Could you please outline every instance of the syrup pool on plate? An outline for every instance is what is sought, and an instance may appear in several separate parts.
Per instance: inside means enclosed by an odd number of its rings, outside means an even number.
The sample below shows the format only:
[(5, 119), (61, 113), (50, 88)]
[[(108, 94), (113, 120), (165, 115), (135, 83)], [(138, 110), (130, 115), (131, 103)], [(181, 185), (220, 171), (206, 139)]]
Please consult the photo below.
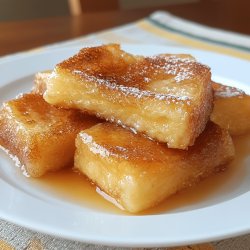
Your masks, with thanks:
[[(166, 213), (187, 207), (191, 207), (204, 202), (214, 196), (218, 196), (222, 193), (229, 192), (235, 188), (241, 181), (244, 176), (244, 172), (243, 163), (250, 154), (250, 133), (249, 135), (239, 136), (234, 138), (234, 141), (236, 152), (234, 161), (225, 167), (225, 171), (213, 175), (194, 186), (186, 189), (170, 197), (155, 207), (139, 213), (139, 215), (157, 214)], [(43, 188), (50, 194), (72, 204), (72, 203), (81, 206), (88, 206), (100, 211), (119, 214), (130, 214), (123, 211), (105, 199), (100, 194), (100, 190), (85, 177), (81, 174), (75, 172), (71, 169), (65, 169), (58, 172), (50, 173), (39, 179), (32, 179), (29, 181), (34, 182)]]

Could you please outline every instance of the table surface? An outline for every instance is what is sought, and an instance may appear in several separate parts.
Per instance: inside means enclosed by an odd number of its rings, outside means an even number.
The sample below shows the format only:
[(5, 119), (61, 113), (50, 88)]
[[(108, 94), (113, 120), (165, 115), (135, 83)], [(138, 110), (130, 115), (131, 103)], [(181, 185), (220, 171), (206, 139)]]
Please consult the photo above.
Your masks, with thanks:
[[(48, 18), (33, 20), (22, 21), (0, 22), (0, 56), (15, 52), (22, 51), (49, 44), (77, 37), (130, 22), (132, 22), (147, 16), (154, 11), (160, 9), (168, 11), (173, 14), (199, 23), (218, 28), (250, 35), (250, 1), (246, 0), (240, 0), (236, 1), (228, 0), (226, 5), (224, 0), (204, 0), (196, 3), (173, 5), (164, 8), (127, 11), (122, 10), (109, 12), (87, 13), (77, 17), (62, 17)], [(242, 250), (248, 244), (249, 238), (248, 236), (245, 238), (239, 238), (238, 242), (242, 243)], [(237, 245), (237, 242), (228, 241), (223, 249), (230, 249), (226, 246), (232, 245), (233, 250), (233, 244)]]
[(146, 16), (159, 9), (168, 11), (173, 14), (196, 22), (218, 28), (250, 35), (250, 16), (249, 12), (250, 6), (250, 1), (246, 0), (232, 1), (234, 0), (201, 0), (201, 1), (193, 3), (166, 6), (161, 8), (151, 8), (136, 10), (123, 10), (104, 12), (97, 12), (85, 13), (76, 17), (65, 16), (67, 17), (57, 17), (22, 21), (0, 22), (0, 56), (37, 47), (44, 45), (69, 39), (81, 36), (87, 34), (116, 26), (135, 21)]

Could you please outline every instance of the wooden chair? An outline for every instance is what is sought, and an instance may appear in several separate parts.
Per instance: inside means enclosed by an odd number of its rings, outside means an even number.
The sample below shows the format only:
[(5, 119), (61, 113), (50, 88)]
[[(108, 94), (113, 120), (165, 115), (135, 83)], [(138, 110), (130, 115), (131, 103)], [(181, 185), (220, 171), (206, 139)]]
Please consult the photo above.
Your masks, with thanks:
[(68, 0), (69, 9), (72, 16), (76, 16), (81, 14), (82, 13), (98, 11), (102, 11), (115, 10), (119, 9), (119, 0), (97, 0), (99, 1), (91, 0)]

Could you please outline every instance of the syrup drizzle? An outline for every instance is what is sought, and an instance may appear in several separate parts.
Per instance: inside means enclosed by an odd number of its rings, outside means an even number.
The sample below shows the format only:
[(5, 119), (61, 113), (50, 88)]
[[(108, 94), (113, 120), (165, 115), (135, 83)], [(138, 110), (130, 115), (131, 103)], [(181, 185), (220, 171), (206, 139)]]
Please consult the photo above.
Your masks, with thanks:
[[(173, 211), (173, 210), (186, 208), (190, 206), (194, 206), (203, 202), (214, 196), (218, 195), (222, 192), (229, 192), (235, 189), (241, 182), (244, 177), (245, 170), (243, 167), (243, 162), (249, 157), (250, 147), (250, 134), (247, 135), (235, 137), (234, 140), (236, 151), (236, 156), (233, 162), (229, 164), (227, 169), (224, 172), (218, 173), (203, 181), (195, 186), (191, 187), (173, 195), (157, 206), (137, 214), (138, 215), (159, 214)], [(70, 169), (65, 169), (55, 173), (50, 173), (39, 179), (34, 180), (37, 182), (57, 197), (61, 198), (65, 201), (82, 206), (88, 206), (100, 211), (118, 214), (130, 214), (118, 208), (107, 200), (110, 198), (104, 194), (96, 187), (92, 184), (82, 175)]]

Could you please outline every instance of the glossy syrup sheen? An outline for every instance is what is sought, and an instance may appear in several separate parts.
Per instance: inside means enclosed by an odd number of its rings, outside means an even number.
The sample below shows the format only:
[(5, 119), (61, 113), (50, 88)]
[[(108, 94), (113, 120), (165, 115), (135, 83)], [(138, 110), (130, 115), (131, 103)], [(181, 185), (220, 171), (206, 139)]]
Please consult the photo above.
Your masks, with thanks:
[[(250, 135), (235, 137), (234, 140), (236, 151), (236, 156), (233, 162), (229, 164), (228, 168), (224, 171), (204, 180), (197, 185), (184, 190), (172, 196), (157, 206), (142, 212), (138, 215), (159, 214), (190, 206), (194, 206), (209, 199), (222, 191), (223, 192), (229, 192), (239, 184), (244, 177), (244, 166), (243, 162), (250, 154)], [(58, 172), (50, 173), (36, 181), (44, 187), (51, 193), (65, 201), (83, 206), (88, 206), (100, 211), (119, 214), (130, 214), (121, 210), (111, 203), (106, 200), (96, 191), (96, 187), (86, 178), (82, 175), (70, 169), (65, 169)]]

